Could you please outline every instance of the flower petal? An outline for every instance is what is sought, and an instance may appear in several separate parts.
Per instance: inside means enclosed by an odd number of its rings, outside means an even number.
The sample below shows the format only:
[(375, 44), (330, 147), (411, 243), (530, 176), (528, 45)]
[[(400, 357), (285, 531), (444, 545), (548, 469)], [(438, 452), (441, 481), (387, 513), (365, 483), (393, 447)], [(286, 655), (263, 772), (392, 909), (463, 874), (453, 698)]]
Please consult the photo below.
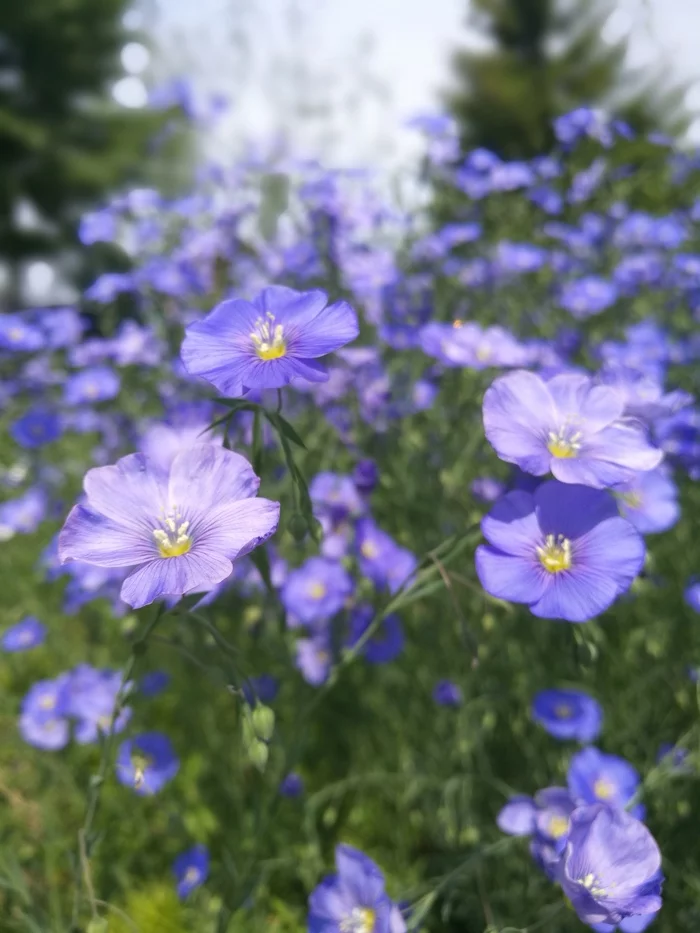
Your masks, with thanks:
[(339, 301), (319, 311), (311, 308), (303, 314), (295, 316), (284, 329), (286, 334), (288, 326), (288, 350), (292, 355), (301, 359), (312, 359), (326, 355), (355, 340), (359, 334), (359, 324), (354, 310), (346, 301)]
[(187, 508), (189, 512), (204, 513), (212, 507), (218, 508), (225, 504), (254, 497), (257, 493), (260, 481), (246, 458), (221, 446), (209, 444), (199, 444), (187, 450), (182, 451), (175, 456), (171, 467), (168, 488), (169, 504)]
[(118, 524), (108, 518), (81, 505), (76, 505), (69, 514), (59, 535), (58, 550), (60, 562), (75, 560), (103, 567), (123, 567), (134, 566), (153, 559), (157, 553), (154, 541), (130, 527)]
[(155, 519), (166, 504), (164, 481), (150, 467), (147, 459), (143, 454), (137, 453), (121, 458), (116, 464), (92, 469), (86, 473), (83, 484), (90, 508), (111, 519), (117, 524), (141, 533), (145, 540), (151, 537)]
[(558, 429), (556, 408), (547, 386), (538, 375), (522, 370), (497, 378), (485, 393), (483, 404), (483, 422), (486, 436), (500, 458), (508, 462), (516, 463), (525, 471), (542, 476), (549, 471), (551, 457), (547, 448), (547, 440), (550, 431)]
[(126, 578), (121, 588), (121, 599), (133, 608), (140, 608), (164, 597), (181, 597), (189, 592), (206, 591), (227, 578), (232, 572), (232, 564), (229, 559), (206, 548), (199, 548), (177, 557), (156, 559), (142, 566)]
[(514, 602), (530, 604), (542, 598), (548, 586), (548, 574), (531, 559), (509, 555), (490, 547), (482, 545), (477, 548), (475, 556), (476, 571), (483, 588), (494, 597)]

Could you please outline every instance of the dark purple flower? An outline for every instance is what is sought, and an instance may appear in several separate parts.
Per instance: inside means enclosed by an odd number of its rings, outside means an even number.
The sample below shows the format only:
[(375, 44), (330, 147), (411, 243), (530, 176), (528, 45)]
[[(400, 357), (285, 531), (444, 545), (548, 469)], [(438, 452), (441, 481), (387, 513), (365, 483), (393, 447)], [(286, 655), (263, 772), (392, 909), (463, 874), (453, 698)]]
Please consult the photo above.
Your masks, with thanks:
[(658, 846), (646, 826), (625, 811), (607, 804), (595, 804), (576, 809), (571, 816), (568, 840), (557, 871), (558, 880), (580, 919), (586, 924), (603, 923), (616, 925), (630, 916), (654, 914), (661, 908), (661, 857)]
[(490, 546), (479, 546), (476, 553), (476, 569), (482, 585), (487, 592), (498, 598), (526, 604), (535, 616), (583, 623), (607, 609), (618, 596), (627, 590), (643, 566), (645, 555), (644, 541), (631, 524), (620, 517), (613, 499), (606, 492), (547, 480), (532, 493), (513, 491), (504, 496), (482, 521), (482, 530)]
[(158, 792), (166, 783), (174, 778), (179, 768), (179, 763), (168, 737), (159, 732), (149, 732), (134, 737), (123, 742), (119, 747), (116, 763), (117, 778), (123, 784), (132, 788), (140, 795), (150, 795)]
[(224, 301), (202, 320), (188, 327), (182, 347), (182, 358), (190, 374), (205, 378), (228, 396), (242, 396), (252, 389), (279, 388), (297, 380), (324, 382), (329, 377), (317, 359), (337, 350), (358, 337), (359, 328), (355, 311), (344, 300), (327, 306), (327, 295), (322, 291), (299, 292), (280, 286), (265, 288), (251, 303), (240, 299)]
[(439, 680), (436, 684), (433, 690), (433, 699), (437, 704), (445, 706), (456, 707), (460, 706), (463, 701), (463, 693), (461, 688), (456, 684), (448, 680)]
[(654, 469), (661, 461), (663, 453), (650, 445), (645, 433), (636, 422), (622, 419), (624, 403), (621, 394), (609, 387), (597, 385), (586, 375), (575, 373), (558, 375), (546, 382), (534, 373), (521, 370), (497, 378), (485, 393), (483, 405), (483, 419), (486, 436), (502, 460), (517, 464), (523, 471), (542, 476), (551, 471), (559, 481), (602, 488), (629, 481), (639, 472)]
[(46, 637), (46, 626), (34, 617), (29, 616), (5, 630), (0, 637), (0, 646), (6, 652), (17, 652), (34, 648), (42, 644)]
[(177, 881), (177, 895), (182, 899), (186, 898), (193, 890), (205, 882), (209, 873), (209, 852), (203, 845), (196, 845), (190, 849), (182, 853), (174, 860), (172, 868)]
[(164, 691), (168, 686), (170, 682), (170, 677), (165, 671), (151, 671), (143, 675), (139, 682), (138, 689), (142, 695), (150, 698), (158, 695)]
[[(383, 619), (374, 633), (364, 646), (363, 654), (370, 663), (378, 664), (387, 663), (395, 659), (403, 649), (405, 639), (400, 620), (396, 614), (390, 614)], [(350, 616), (350, 630), (348, 643), (351, 648), (358, 642), (372, 623), (375, 616), (375, 611), (370, 605), (360, 604), (353, 609)]]
[(59, 438), (62, 432), (62, 426), (60, 416), (56, 413), (47, 409), (39, 408), (32, 408), (10, 425), (10, 432), (12, 437), (20, 446), (31, 449), (38, 448)]
[(368, 457), (359, 461), (354, 468), (352, 476), (353, 481), (357, 489), (364, 494), (370, 494), (376, 486), (379, 478), (379, 471), (376, 462)]
[(109, 568), (133, 568), (122, 585), (121, 598), (135, 609), (164, 597), (178, 597), (191, 592), (205, 592), (231, 575), (234, 560), (250, 552), (277, 530), (280, 504), (255, 497), (260, 482), (245, 459), (238, 454), (206, 443), (177, 454), (167, 475), (155, 468), (142, 453), (123, 457), (116, 465), (91, 469), (83, 479), (87, 502), (74, 506), (59, 536), (59, 555), (62, 562), (74, 560)]
[(302, 795), (304, 790), (304, 784), (300, 775), (292, 771), (283, 779), (280, 785), (279, 791), (281, 795), (290, 798), (296, 798)]
[(583, 691), (571, 689), (550, 689), (539, 692), (534, 698), (532, 708), (532, 717), (550, 734), (560, 740), (572, 739), (585, 743), (593, 741), (597, 738), (601, 730), (603, 713), (599, 703)]

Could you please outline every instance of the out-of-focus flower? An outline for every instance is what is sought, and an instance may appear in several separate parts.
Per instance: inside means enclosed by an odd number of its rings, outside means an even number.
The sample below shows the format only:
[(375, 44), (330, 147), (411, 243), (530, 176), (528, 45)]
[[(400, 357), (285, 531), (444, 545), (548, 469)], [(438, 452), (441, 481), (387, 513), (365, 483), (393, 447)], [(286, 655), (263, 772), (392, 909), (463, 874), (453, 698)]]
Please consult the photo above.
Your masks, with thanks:
[(167, 736), (158, 732), (148, 732), (126, 740), (120, 745), (117, 756), (116, 767), (117, 778), (123, 784), (135, 790), (137, 794), (144, 796), (156, 793), (175, 777), (179, 769), (179, 761)]
[(300, 622), (304, 624), (330, 620), (344, 605), (353, 592), (353, 583), (348, 573), (340, 563), (323, 558), (314, 557), (309, 559), (300, 567), (290, 572), (281, 590), (281, 599), (286, 609)]
[(539, 692), (534, 698), (532, 708), (532, 716), (546, 731), (556, 738), (565, 740), (572, 739), (585, 743), (593, 741), (597, 738), (601, 730), (603, 714), (599, 703), (583, 691), (570, 689), (550, 689)]
[[(567, 774), (567, 782), (571, 793), (576, 800), (588, 804), (603, 802), (622, 808), (628, 805), (636, 793), (640, 785), (640, 776), (634, 767), (624, 759), (614, 755), (606, 754), (591, 746), (581, 750), (572, 757)], [(641, 819), (644, 811), (639, 804), (631, 811)]]
[(204, 845), (196, 845), (190, 849), (182, 853), (174, 860), (172, 868), (176, 879), (178, 896), (182, 899), (186, 898), (194, 889), (202, 885), (207, 879), (209, 872), (209, 853)]
[(47, 631), (46, 626), (34, 617), (29, 616), (5, 630), (0, 637), (0, 647), (7, 652), (19, 652), (37, 647), (45, 641)]

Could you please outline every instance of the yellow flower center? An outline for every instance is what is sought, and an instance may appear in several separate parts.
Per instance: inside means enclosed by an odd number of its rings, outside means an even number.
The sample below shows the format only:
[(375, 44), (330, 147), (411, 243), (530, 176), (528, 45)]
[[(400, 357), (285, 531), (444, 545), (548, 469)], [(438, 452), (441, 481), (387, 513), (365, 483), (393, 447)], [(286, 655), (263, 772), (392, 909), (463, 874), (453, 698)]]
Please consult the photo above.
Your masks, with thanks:
[(640, 492), (632, 490), (621, 494), (620, 497), (625, 504), (630, 508), (635, 509), (641, 508), (643, 501)]
[(360, 548), (361, 553), (364, 557), (368, 559), (372, 559), (376, 558), (378, 554), (378, 550), (375, 544), (372, 541), (368, 540), (363, 542)]
[(181, 520), (182, 517), (177, 506), (161, 516), (161, 527), (153, 529), (153, 536), (157, 544), (160, 556), (164, 558), (178, 557), (188, 553), (192, 545), (192, 538), (188, 533), (190, 522)]
[(44, 695), (39, 701), (39, 705), (41, 709), (48, 710), (54, 709), (56, 705), (56, 698), (51, 695)]
[(13, 342), (18, 342), (23, 337), (23, 332), (21, 328), (17, 327), (11, 327), (8, 333), (9, 339)]
[(317, 582), (312, 584), (309, 588), (309, 593), (310, 597), (316, 600), (320, 600), (325, 596), (327, 591), (325, 585), (319, 582)]
[(476, 352), (476, 357), (480, 362), (484, 362), (491, 358), (492, 354), (492, 351), (490, 347), (482, 344), (483, 345), (478, 346)]
[(537, 554), (542, 565), (549, 573), (558, 573), (564, 571), (569, 570), (572, 564), (571, 544), (570, 541), (561, 535), (548, 535), (545, 539), (545, 544), (537, 548)]
[(463, 320), (459, 319), (455, 319), (452, 325), (454, 329), (458, 329), (464, 326), (464, 324)]
[(568, 719), (572, 714), (572, 709), (570, 705), (566, 704), (560, 704), (555, 707), (554, 713), (556, 717), (560, 719)]
[(615, 786), (609, 781), (603, 778), (600, 778), (595, 782), (593, 790), (596, 797), (602, 800), (610, 799), (615, 794)]
[(567, 818), (562, 815), (558, 815), (551, 818), (548, 824), (548, 832), (553, 839), (558, 839), (565, 835), (568, 831), (569, 822)]
[(581, 431), (576, 431), (570, 434), (563, 428), (556, 432), (550, 430), (547, 446), (550, 453), (555, 457), (561, 459), (566, 459), (575, 458), (579, 453), (581, 446)]
[(347, 917), (340, 921), (339, 930), (343, 933), (373, 933), (376, 922), (376, 914), (372, 909), (355, 907)]
[(607, 890), (599, 884), (601, 883), (592, 872), (583, 878), (579, 879), (579, 882), (595, 897), (605, 896), (607, 894)]
[(191, 865), (186, 871), (183, 879), (185, 883), (190, 884), (196, 884), (200, 881), (201, 875), (199, 869)]
[(275, 324), (275, 317), (271, 312), (267, 312), (266, 317), (257, 319), (255, 329), (250, 335), (256, 353), (259, 358), (266, 361), (278, 359), (286, 355), (287, 347), (284, 339), (283, 328), (281, 324)]
[(138, 789), (143, 785), (146, 775), (146, 771), (153, 763), (153, 759), (149, 756), (137, 752), (132, 755), (131, 761), (134, 769), (133, 786)]

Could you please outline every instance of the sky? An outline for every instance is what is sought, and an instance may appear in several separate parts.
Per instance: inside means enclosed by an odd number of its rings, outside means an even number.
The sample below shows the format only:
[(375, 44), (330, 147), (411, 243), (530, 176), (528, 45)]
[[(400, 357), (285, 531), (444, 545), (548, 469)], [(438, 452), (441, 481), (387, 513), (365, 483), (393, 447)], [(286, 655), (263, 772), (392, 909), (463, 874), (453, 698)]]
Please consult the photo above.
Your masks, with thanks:
[[(157, 35), (169, 37), (164, 42), (168, 67), (176, 64), (197, 77), (203, 87), (224, 91), (234, 98), (233, 114), (227, 126), (238, 134), (242, 126), (251, 132), (264, 134), (287, 119), (291, 126), (295, 80), (319, 89), (320, 104), (329, 104), (333, 114), (309, 123), (308, 146), (329, 145), (352, 159), (377, 151), (388, 154), (404, 143), (399, 126), (410, 113), (434, 108), (440, 91), (449, 83), (449, 55), (456, 46), (478, 44), (478, 36), (466, 26), (468, 0), (195, 0), (149, 0), (153, 8), (160, 3)], [(648, 71), (663, 62), (679, 80), (695, 83), (687, 102), (700, 113), (700, 2), (696, 0), (618, 0), (602, 34), (604, 38), (630, 37), (629, 65)], [(279, 73), (276, 79), (270, 73), (273, 63), (284, 63), (290, 48), (301, 49), (306, 75)], [(231, 34), (236, 25), (251, 39), (247, 57), (232, 53)], [(305, 11), (305, 26), (295, 25), (288, 14), (295, 4)], [(349, 114), (339, 103), (355, 91), (360, 100)], [(332, 74), (343, 76), (339, 86), (330, 91)], [(692, 139), (700, 143), (700, 119), (693, 128)], [(180, 35), (174, 47), (172, 35)]]

